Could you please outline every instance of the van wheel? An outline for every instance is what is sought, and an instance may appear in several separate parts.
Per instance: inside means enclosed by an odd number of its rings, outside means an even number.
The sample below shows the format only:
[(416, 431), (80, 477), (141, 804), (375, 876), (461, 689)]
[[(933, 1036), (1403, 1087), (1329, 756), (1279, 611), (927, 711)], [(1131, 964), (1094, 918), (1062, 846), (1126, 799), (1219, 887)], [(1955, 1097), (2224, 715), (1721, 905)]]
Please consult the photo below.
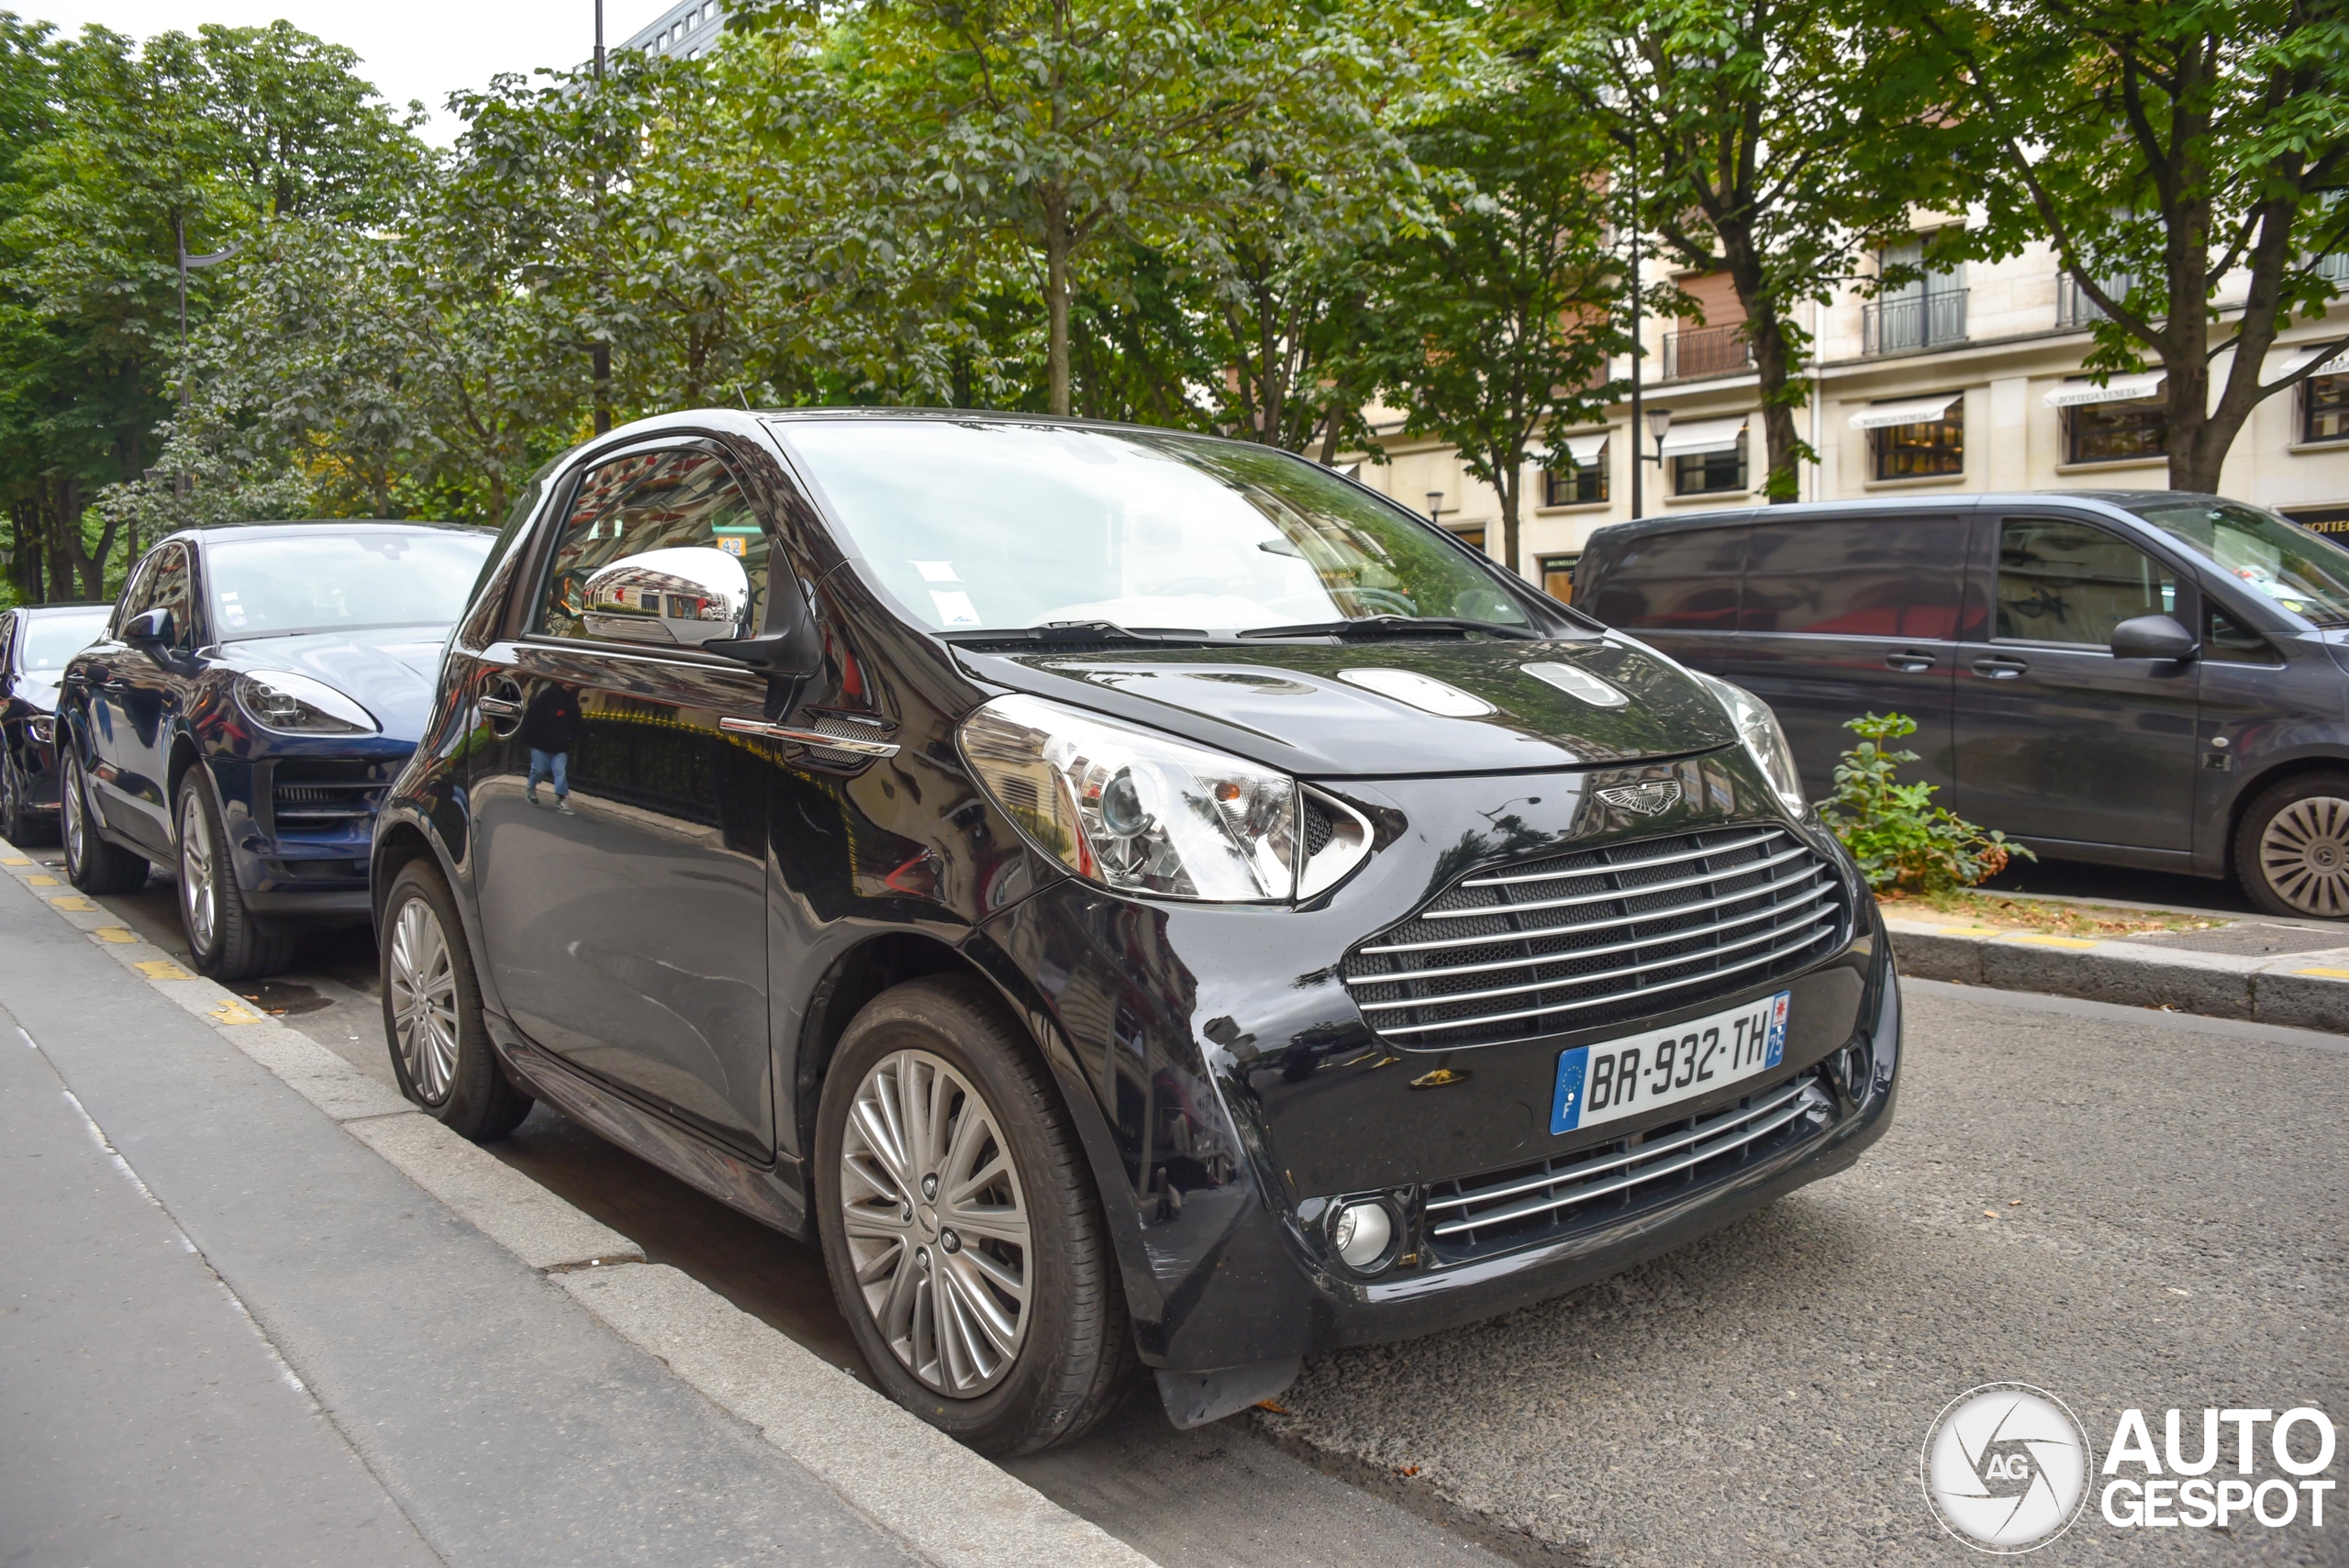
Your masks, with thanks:
[(111, 843), (103, 837), (92, 815), (83, 764), (69, 748), (65, 748), (61, 784), (61, 816), (68, 879), (83, 894), (105, 895), (135, 891), (145, 885), (150, 863), (135, 852)]
[(181, 782), (177, 815), (179, 843), (179, 903), (195, 967), (206, 976), (229, 981), (251, 979), (281, 972), (292, 962), (294, 943), (291, 934), (255, 917), (239, 887), (216, 793), (206, 772), (200, 763), (190, 767)]
[(2349, 919), (2349, 773), (2307, 773), (2279, 783), (2256, 797), (2241, 820), (2234, 845), (2237, 877), (2252, 901), (2264, 911), (2279, 916)]
[(1135, 1362), (1121, 1284), (1090, 1171), (1053, 1085), (1027, 1037), (974, 979), (936, 975), (899, 985), (871, 1001), (851, 1023), (827, 1072), (817, 1130), (816, 1197), (829, 1277), (867, 1362), (893, 1398), (955, 1439), (985, 1453), (1027, 1453), (1076, 1438), (1111, 1412), (1132, 1385)]
[(428, 1114), (467, 1139), (485, 1142), (507, 1135), (528, 1116), (532, 1101), (498, 1063), (485, 1029), (475, 973), (452, 895), (432, 862), (420, 859), (406, 863), (394, 879), (379, 925), (384, 1021), (394, 1070), (403, 1094)]

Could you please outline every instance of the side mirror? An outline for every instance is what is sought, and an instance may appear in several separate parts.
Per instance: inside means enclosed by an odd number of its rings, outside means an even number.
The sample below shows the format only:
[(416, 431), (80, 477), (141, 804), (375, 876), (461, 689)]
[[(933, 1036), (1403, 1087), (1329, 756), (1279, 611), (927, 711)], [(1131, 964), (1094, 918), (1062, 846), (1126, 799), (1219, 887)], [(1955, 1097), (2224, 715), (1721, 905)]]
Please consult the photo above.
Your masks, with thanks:
[(2125, 620), (2114, 628), (2110, 649), (2115, 658), (2185, 661), (2196, 657), (2199, 651), (2199, 641), (2176, 620), (2166, 615), (2146, 615)]
[(748, 577), (740, 561), (725, 551), (708, 547), (672, 547), (625, 557), (593, 573), (583, 584), (581, 617), (593, 636), (628, 641), (699, 647), (740, 636), (751, 606)]
[(171, 609), (158, 606), (142, 612), (125, 622), (119, 639), (126, 644), (155, 656), (176, 641), (176, 632)]

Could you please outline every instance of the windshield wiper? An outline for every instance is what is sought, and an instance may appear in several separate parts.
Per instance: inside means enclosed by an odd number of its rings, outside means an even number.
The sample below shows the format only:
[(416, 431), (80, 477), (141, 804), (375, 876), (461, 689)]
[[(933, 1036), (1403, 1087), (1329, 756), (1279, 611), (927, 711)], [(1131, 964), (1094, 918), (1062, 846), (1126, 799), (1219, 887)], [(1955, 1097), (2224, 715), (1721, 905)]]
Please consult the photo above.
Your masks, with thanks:
[(1236, 633), (1242, 639), (1325, 636), (1341, 638), (1407, 638), (1426, 635), (1429, 631), (1475, 633), (1513, 639), (1539, 639), (1542, 634), (1530, 628), (1462, 617), (1407, 617), (1388, 614), (1352, 619), (1250, 628)]
[(1204, 628), (1130, 628), (1104, 620), (1051, 622), (1024, 628), (947, 632), (941, 634), (944, 640), (958, 645), (1026, 642), (1044, 646), (1072, 643), (1127, 643), (1136, 645), (1153, 645), (1173, 642), (1204, 642), (1210, 639)]

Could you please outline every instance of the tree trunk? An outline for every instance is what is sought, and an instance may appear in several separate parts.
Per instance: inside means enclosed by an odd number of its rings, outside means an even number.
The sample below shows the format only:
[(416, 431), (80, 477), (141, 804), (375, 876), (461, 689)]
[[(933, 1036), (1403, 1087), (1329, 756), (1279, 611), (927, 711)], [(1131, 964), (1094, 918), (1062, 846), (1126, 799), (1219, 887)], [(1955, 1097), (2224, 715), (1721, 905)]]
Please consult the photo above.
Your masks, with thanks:
[(1050, 413), (1066, 417), (1072, 411), (1069, 336), (1069, 267), (1071, 248), (1065, 193), (1049, 189), (1042, 197), (1047, 269), (1046, 286), (1048, 322), (1048, 368)]
[(1760, 487), (1771, 504), (1793, 503), (1799, 495), (1798, 462), (1804, 452), (1787, 393), (1793, 358), (1784, 321), (1765, 284), (1762, 255), (1750, 235), (1731, 225), (1720, 228), (1725, 265), (1746, 316), (1745, 329), (1756, 373), (1765, 441), (1765, 478)]
[(1524, 454), (1520, 441), (1515, 462), (1497, 465), (1495, 488), (1500, 504), (1503, 543), (1503, 561), (1510, 576), (1521, 578), (1520, 559), (1520, 506)]

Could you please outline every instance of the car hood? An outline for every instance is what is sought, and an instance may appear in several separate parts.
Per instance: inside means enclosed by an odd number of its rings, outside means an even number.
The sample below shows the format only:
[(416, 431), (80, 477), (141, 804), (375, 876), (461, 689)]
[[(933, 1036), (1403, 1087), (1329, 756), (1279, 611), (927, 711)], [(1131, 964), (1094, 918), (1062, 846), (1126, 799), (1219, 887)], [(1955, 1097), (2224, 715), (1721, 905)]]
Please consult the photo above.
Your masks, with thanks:
[[(1718, 703), (1687, 671), (1634, 641), (1613, 636), (1559, 641), (1252, 643), (1241, 646), (1140, 648), (1100, 652), (955, 651), (964, 668), (983, 681), (1147, 724), (1302, 775), (1384, 777), (1530, 771), (1609, 764), (1708, 751), (1736, 741), (1735, 730)], [(1431, 678), (1491, 708), (1472, 716), (1447, 715), (1374, 688), (1395, 670)], [(1561, 664), (1599, 678), (1629, 699), (1620, 706), (1598, 706), (1525, 668)]]
[(60, 692), (58, 676), (62, 674), (61, 671), (53, 675), (48, 672), (28, 672), (16, 677), (13, 684), (13, 693), (21, 703), (44, 712), (54, 713), (58, 706)]
[(219, 662), (239, 671), (288, 671), (321, 681), (359, 702), (375, 717), (385, 736), (414, 741), (423, 734), (448, 629), (444, 627), (390, 628), (380, 638), (326, 633), (262, 639), (228, 643), (220, 649)]

